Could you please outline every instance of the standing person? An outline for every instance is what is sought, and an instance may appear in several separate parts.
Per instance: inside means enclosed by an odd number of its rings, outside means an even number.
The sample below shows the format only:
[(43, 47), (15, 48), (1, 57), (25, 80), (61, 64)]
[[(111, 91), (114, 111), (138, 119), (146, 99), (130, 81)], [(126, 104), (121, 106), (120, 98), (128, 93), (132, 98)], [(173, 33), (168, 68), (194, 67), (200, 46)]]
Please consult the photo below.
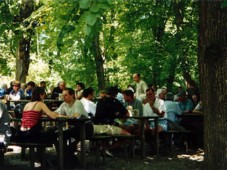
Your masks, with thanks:
[(141, 79), (141, 75), (139, 73), (135, 73), (134, 75), (133, 73), (133, 80), (135, 81), (136, 85), (136, 93), (135, 91), (136, 98), (142, 101), (142, 100), (144, 97), (145, 95), (146, 97), (146, 91), (148, 88), (147, 84), (146, 83), (146, 82)]
[(83, 105), (85, 110), (90, 117), (94, 117), (95, 115), (96, 110), (96, 106), (94, 102), (93, 101), (94, 97), (94, 93), (95, 93), (93, 88), (90, 87), (83, 90), (82, 100), (81, 98), (80, 102), (81, 101)]
[(75, 96), (77, 100), (78, 98), (80, 100), (82, 98), (83, 90), (85, 89), (85, 85), (83, 83), (79, 82), (77, 83), (76, 84)]
[(66, 83), (63, 81), (62, 81), (58, 83), (57, 87), (54, 87), (52, 92), (51, 95), (51, 99), (58, 99), (59, 97), (59, 95), (61, 95), (63, 91), (66, 87)]

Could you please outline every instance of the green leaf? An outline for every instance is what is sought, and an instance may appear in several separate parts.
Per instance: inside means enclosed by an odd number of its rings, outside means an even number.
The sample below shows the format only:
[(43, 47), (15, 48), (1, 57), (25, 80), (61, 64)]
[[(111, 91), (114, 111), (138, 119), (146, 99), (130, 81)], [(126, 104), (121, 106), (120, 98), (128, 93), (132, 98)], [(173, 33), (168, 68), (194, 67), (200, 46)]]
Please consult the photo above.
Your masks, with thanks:
[(98, 15), (97, 15), (93, 13), (88, 13), (88, 14), (85, 19), (85, 21), (88, 25), (92, 26), (96, 23)]
[(91, 1), (89, 0), (80, 0), (79, 4), (80, 8), (84, 9), (88, 9), (90, 7)]
[(90, 35), (91, 31), (91, 27), (88, 25), (87, 24), (84, 28), (84, 31), (85, 35)]
[(97, 13), (99, 11), (100, 7), (100, 5), (98, 4), (93, 6), (92, 6), (90, 10), (92, 12)]

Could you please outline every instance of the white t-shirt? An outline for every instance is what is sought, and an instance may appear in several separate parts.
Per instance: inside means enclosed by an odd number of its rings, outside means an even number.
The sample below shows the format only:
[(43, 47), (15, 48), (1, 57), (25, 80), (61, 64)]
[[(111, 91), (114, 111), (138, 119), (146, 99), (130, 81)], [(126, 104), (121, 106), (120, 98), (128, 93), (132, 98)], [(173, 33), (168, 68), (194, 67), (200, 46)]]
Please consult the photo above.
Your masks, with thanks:
[(65, 115), (71, 117), (76, 113), (77, 114), (79, 114), (78, 118), (81, 118), (79, 117), (84, 116), (88, 118), (88, 115), (83, 106), (82, 102), (79, 100), (75, 100), (74, 104), (71, 106), (69, 106), (69, 104), (65, 102), (63, 102), (57, 110), (55, 110), (56, 113)]
[[(166, 112), (164, 101), (164, 100), (157, 98), (155, 100), (154, 107), (158, 109), (160, 113), (161, 112)], [(146, 103), (143, 107), (143, 116), (157, 116), (157, 114), (153, 112), (152, 108), (151, 108), (149, 103)], [(167, 117), (166, 113), (165, 113), (163, 118), (167, 118)]]
[(96, 109), (96, 105), (91, 101), (83, 97), (80, 101), (81, 101), (83, 105), (85, 110), (87, 113), (87, 114), (90, 113), (94, 116), (95, 116)]

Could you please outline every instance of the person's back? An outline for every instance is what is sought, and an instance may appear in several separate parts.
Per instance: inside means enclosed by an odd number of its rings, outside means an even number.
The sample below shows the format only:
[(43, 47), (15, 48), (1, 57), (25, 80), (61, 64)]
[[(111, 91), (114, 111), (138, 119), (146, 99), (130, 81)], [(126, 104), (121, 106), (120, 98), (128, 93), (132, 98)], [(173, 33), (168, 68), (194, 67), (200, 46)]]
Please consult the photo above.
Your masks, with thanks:
[(174, 96), (173, 93), (169, 92), (166, 95), (165, 100), (165, 104), (167, 116), (168, 119), (174, 123), (177, 122), (177, 115), (180, 115), (182, 112), (177, 102), (173, 101), (174, 100)]
[(110, 87), (108, 91), (108, 96), (104, 97), (104, 98), (99, 100), (97, 104), (95, 116), (95, 120), (94, 120), (96, 124), (113, 124), (114, 122), (114, 118), (119, 117), (123, 117), (127, 115), (128, 113), (128, 112), (122, 104), (115, 98), (118, 92), (117, 88), (115, 91), (115, 87)]
[(4, 145), (5, 147), (9, 143), (11, 134), (10, 126), (9, 123), (10, 125), (10, 120), (8, 112), (6, 105), (1, 102), (0, 103), (0, 144)]

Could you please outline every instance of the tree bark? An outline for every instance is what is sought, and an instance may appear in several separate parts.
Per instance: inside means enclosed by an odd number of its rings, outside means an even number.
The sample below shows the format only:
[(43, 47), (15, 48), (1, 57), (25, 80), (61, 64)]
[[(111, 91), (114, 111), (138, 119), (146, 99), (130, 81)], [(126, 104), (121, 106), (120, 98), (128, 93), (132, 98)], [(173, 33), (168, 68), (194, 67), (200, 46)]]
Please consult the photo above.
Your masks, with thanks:
[[(26, 78), (28, 74), (29, 65), (30, 57), (30, 48), (31, 38), (34, 33), (34, 30), (31, 28), (27, 29), (23, 32), (22, 30), (20, 33), (21, 34), (16, 36), (20, 37), (19, 39), (18, 50), (16, 58), (16, 72), (15, 79), (21, 82), (26, 82)], [(33, 0), (27, 1), (29, 0), (23, 0), (20, 9), (19, 15), (14, 18), (15, 22), (18, 22), (21, 26), (26, 28), (30, 23), (27, 21), (24, 20), (29, 17), (32, 13), (34, 10), (34, 2)]]
[(96, 73), (98, 81), (98, 89), (101, 90), (105, 90), (105, 80), (104, 76), (105, 72), (104, 73), (104, 68), (103, 63), (104, 65), (104, 60), (102, 56), (99, 44), (99, 36), (97, 35), (94, 39), (93, 46), (94, 50), (94, 54), (96, 66)]
[(200, 12), (199, 35), (199, 52), (198, 57), (201, 89), (204, 112), (204, 130), (205, 152), (205, 169), (227, 169), (227, 101), (227, 8), (221, 8), (222, 1), (208, 1), (200, 0)]
[(30, 39), (26, 40), (28, 39), (22, 38), (19, 43), (18, 52), (17, 56), (16, 57), (16, 80), (20, 81), (21, 82), (26, 82), (26, 78), (28, 74), (30, 55)]

